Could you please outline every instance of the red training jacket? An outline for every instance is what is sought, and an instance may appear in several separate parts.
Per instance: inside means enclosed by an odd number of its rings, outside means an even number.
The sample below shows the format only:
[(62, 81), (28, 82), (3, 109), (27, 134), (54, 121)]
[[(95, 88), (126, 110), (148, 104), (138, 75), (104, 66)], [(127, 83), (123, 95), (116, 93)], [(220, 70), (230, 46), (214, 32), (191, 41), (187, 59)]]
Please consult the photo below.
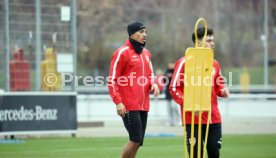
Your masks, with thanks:
[[(221, 118), (220, 113), (218, 107), (217, 96), (221, 96), (220, 90), (225, 87), (224, 86), (224, 81), (221, 75), (221, 72), (219, 63), (215, 60), (213, 62), (213, 69), (212, 76), (213, 76), (212, 80), (213, 80), (211, 96), (211, 115), (210, 124), (217, 123), (221, 123)], [(176, 62), (174, 72), (170, 86), (170, 93), (175, 101), (181, 106), (181, 109), (183, 108), (183, 102), (184, 92), (183, 94), (184, 86), (185, 57), (182, 57)], [(186, 121), (187, 124), (191, 124), (191, 112), (187, 112), (185, 117)], [(202, 117), (202, 123), (205, 124), (207, 123), (207, 112), (203, 112)], [(199, 117), (195, 116), (195, 124), (199, 123), (198, 122), (198, 118)], [(181, 110), (181, 112), (183, 116), (183, 111)]]
[(137, 54), (129, 40), (126, 40), (125, 44), (114, 52), (111, 63), (110, 67), (109, 80), (108, 84), (109, 92), (115, 104), (122, 103), (125, 105), (127, 111), (138, 110), (145, 111), (149, 111), (149, 95), (151, 86), (153, 82), (153, 73), (151, 61), (151, 55), (149, 51), (144, 48), (141, 54)]

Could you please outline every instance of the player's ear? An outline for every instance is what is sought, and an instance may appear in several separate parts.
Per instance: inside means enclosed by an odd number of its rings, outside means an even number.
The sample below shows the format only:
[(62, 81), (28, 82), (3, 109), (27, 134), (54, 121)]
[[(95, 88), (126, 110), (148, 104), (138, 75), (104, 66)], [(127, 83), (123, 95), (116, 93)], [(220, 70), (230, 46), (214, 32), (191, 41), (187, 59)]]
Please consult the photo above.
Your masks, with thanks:
[(202, 41), (203, 40), (198, 40), (198, 47), (201, 47)]

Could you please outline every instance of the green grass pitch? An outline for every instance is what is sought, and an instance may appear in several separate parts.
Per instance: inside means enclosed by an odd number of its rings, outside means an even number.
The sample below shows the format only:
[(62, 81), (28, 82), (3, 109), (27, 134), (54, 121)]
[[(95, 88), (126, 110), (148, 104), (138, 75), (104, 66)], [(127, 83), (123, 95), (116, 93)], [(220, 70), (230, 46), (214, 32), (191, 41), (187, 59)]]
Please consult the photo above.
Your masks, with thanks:
[[(122, 146), (125, 144), (128, 139), (127, 137), (103, 138), (78, 138), (60, 137), (56, 138), (48, 137), (46, 138), (36, 138), (20, 139), (20, 143), (3, 143), (3, 139), (0, 145), (0, 158), (119, 158)], [(223, 146), (221, 152), (221, 158), (276, 158), (276, 134), (274, 135), (227, 135), (223, 136)], [(144, 145), (141, 149), (140, 147), (137, 158), (183, 158), (183, 137), (146, 137)]]

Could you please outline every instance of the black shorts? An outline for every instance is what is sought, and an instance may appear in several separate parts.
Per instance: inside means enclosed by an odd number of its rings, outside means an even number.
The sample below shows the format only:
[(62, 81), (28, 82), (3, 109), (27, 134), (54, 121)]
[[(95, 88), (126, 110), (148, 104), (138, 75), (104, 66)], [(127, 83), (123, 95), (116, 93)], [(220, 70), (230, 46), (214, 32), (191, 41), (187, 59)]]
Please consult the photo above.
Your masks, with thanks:
[[(207, 151), (208, 157), (215, 158), (219, 158), (221, 146), (222, 130), (220, 122), (219, 124), (210, 124), (209, 128), (207, 144)], [(195, 124), (194, 133), (194, 142), (195, 140), (194, 149), (194, 158), (197, 158), (197, 154), (198, 130), (198, 126), (199, 125)], [(186, 127), (187, 135), (187, 141), (186, 143), (188, 147), (188, 152), (190, 152), (191, 134), (191, 126), (189, 123)], [(201, 153), (203, 150), (203, 144), (205, 137), (206, 131), (206, 127), (208, 127), (204, 124), (202, 124), (202, 133), (201, 138), (202, 138), (201, 142), (202, 144), (201, 149)], [(202, 157), (202, 154), (201, 155)]]
[(140, 146), (144, 145), (143, 144), (144, 137), (147, 124), (148, 111), (130, 111), (125, 114), (125, 117), (122, 118), (124, 123), (124, 125), (128, 132), (129, 136), (129, 140), (130, 140), (136, 143), (140, 143)]

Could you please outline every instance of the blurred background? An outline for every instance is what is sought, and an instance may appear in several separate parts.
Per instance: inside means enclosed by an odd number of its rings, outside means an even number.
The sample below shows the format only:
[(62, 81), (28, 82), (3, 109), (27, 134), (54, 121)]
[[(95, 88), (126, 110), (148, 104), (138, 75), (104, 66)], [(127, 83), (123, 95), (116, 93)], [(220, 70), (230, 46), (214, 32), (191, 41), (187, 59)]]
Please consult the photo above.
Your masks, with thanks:
[[(4, 0), (0, 0), (1, 11), (0, 40), (1, 55), (0, 72), (1, 76), (6, 76), (0, 78), (0, 87), (9, 91), (7, 73), (8, 60), (14, 59), (12, 53), (19, 48), (24, 49), (24, 57), (30, 64), (30, 90), (35, 91), (40, 90), (40, 69), (38, 65), (44, 58), (44, 51), (48, 48), (56, 47), (56, 54), (67, 54), (72, 61), (66, 64), (72, 64), (72, 73), (83, 76), (107, 76), (109, 71), (109, 64), (112, 53), (127, 40), (126, 26), (130, 22), (138, 19), (144, 21), (147, 27), (148, 33), (147, 48), (151, 51), (154, 70), (165, 70), (169, 61), (175, 61), (183, 55), (187, 47), (193, 47), (191, 36), (195, 22), (198, 18), (203, 17), (207, 20), (209, 27), (215, 30), (215, 57), (220, 63), (224, 74), (227, 78), (231, 71), (233, 88), (241, 84), (241, 76), (243, 72), (248, 73), (249, 77), (248, 83), (250, 87), (271, 88), (276, 83), (276, 53), (275, 49), (276, 33), (276, 1), (269, 0), (266, 8), (264, 0), (246, 0), (242, 1), (236, 0), (200, 0), (196, 1), (188, 0), (175, 0), (171, 1), (161, 0), (143, 0), (139, 1), (109, 0), (94, 1), (79, 0), (74, 4), (75, 9), (67, 13), (66, 9), (71, 6), (70, 0), (48, 1), (40, 1), (39, 8), (34, 0), (8, 0), (9, 11), (5, 12)], [(70, 19), (76, 17), (75, 23)], [(79, 85), (83, 83), (80, 78)], [(5, 13), (9, 18), (5, 19)], [(72, 16), (66, 17), (66, 13)], [(88, 91), (95, 87), (89, 87)]]

